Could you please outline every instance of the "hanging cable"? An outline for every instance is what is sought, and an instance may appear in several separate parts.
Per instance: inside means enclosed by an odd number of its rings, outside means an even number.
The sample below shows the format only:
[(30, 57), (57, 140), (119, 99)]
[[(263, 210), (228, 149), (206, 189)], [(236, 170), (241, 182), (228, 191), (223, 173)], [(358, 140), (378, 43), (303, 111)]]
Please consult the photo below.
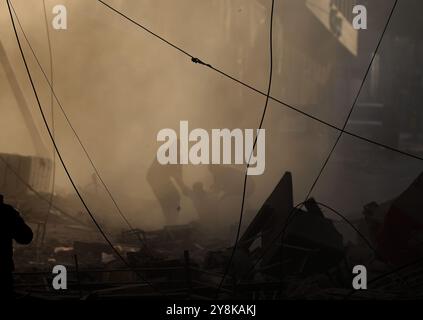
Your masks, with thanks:
[[(44, 228), (42, 237), (41, 244), (43, 244), (45, 240), (47, 226), (51, 212), (50, 212), (52, 208), (55, 191), (56, 169), (56, 154), (54, 146), (52, 152), (53, 159), (52, 176), (52, 180), (51, 193), (49, 201), (49, 205), (46, 216), (44, 222)], [(54, 86), (54, 80), (53, 76), (54, 72), (53, 67), (53, 60), (52, 47), (51, 43), (49, 26), (47, 16), (46, 8), (46, 4), (45, 0), (43, 0), (43, 10), (44, 20), (48, 45), (49, 56), (49, 60), (50, 80), (52, 88), (53, 90)], [(51, 127), (53, 138), (55, 138), (55, 129), (54, 106), (54, 98), (52, 90), (50, 90), (50, 103), (51, 123)]]
[[(334, 209), (330, 206), (321, 202), (316, 202), (318, 205), (327, 209), (338, 216), (349, 225), (366, 244), (370, 250), (375, 253), (376, 250), (371, 243), (354, 225), (354, 224), (338, 211)], [(247, 273), (247, 276), (251, 274), (255, 269), (256, 267), (261, 261), (271, 248), (270, 246), (263, 249), (259, 257), (254, 264)], [(284, 224), (284, 228), (278, 236), (277, 239), (280, 237), (286, 238), (285, 237), (286, 230), (289, 223)], [(305, 202), (301, 202), (294, 207), (291, 212), (293, 211), (296, 212), (305, 204)], [(270, 242), (274, 244), (274, 241)], [(237, 284), (240, 282), (238, 280)]]
[(88, 214), (102, 236), (118, 258), (142, 280), (154, 290), (160, 292), (153, 284), (146, 279), (138, 272), (132, 268), (132, 267), (121, 254), (113, 245), (111, 241), (102, 229), (86, 203), (74, 181), (63, 159), (60, 151), (53, 137), (51, 130), (49, 126), (45, 115), (36, 89), (25, 57), (19, 37), (17, 32), (13, 15), (9, 0), (6, 0), (11, 21), (23, 63), (25, 67), (28, 78), (31, 85), (32, 90), (37, 102), (38, 108), (49, 136), (52, 142), (57, 153), (58, 157), (69, 180), (77, 195)]
[(134, 232), (134, 228), (127, 218), (124, 214), (111, 192), (107, 185), (100, 175), (100, 173), (82, 141), (71, 122), (60, 101), (54, 91), (53, 84), (49, 80), (28, 38), (22, 26), (19, 18), (13, 6), (12, 2), (9, 3), (12, 9), (22, 33), (38, 66), (40, 69), (47, 83), (50, 88), (51, 92), (55, 99), (66, 121), (71, 129), (87, 158), (95, 173), (118, 212), (121, 217), (127, 225), (130, 230)]
[[(102, 0), (96, 0), (100, 3), (115, 13), (127, 20), (176, 50), (190, 58), (193, 63), (199, 64), (207, 67), (225, 77), (265, 97), (268, 97), (266, 93), (236, 78), (204, 61), (194, 56), (185, 50), (149, 29), (105, 2)], [(306, 117), (323, 125), (362, 141), (394, 152), (418, 160), (423, 161), (423, 157), (418, 156), (416, 155), (390, 146), (364, 137), (337, 126), (304, 111), (296, 107), (270, 95), (269, 94), (269, 99), (298, 113)]]
[[(340, 132), (337, 140), (333, 148), (330, 153), (331, 156), (342, 135), (344, 134), (365, 142), (417, 160), (423, 161), (422, 157), (416, 155), (373, 140), (359, 135), (355, 133), (346, 130), (347, 124), (356, 104), (361, 91), (364, 85), (365, 79), (364, 79), (361, 85), (357, 96), (344, 123), (343, 128), (340, 128), (305, 112), (297, 108), (271, 96), (269, 96), (270, 99), (311, 119)], [(101, 0), (96, 0), (108, 8), (146, 31), (189, 57), (190, 57), (192, 62), (197, 63), (210, 68), (225, 77), (244, 86), (257, 93), (267, 97), (265, 93), (239, 80), (203, 61), (195, 57), (169, 41), (158, 35), (129, 17)], [(392, 16), (398, 0), (396, 0), (389, 16), (388, 22), (385, 26), (383, 33), (385, 33), (390, 20)], [(368, 74), (375, 56), (375, 53), (372, 57), (371, 62), (366, 73), (365, 77), (366, 79)], [(294, 209), (289, 215), (286, 224), (289, 224), (290, 218), (294, 211)], [(383, 35), (382, 36), (377, 46), (377, 50), (379, 48)], [(316, 180), (312, 186), (310, 194), (311, 194), (312, 190), (317, 182)], [(329, 159), (323, 163), (325, 167)], [(276, 240), (282, 235), (278, 235)], [(319, 172), (319, 177), (322, 175)], [(364, 241), (368, 244), (370, 242)], [(323, 172), (324, 168), (321, 171)]]
[(259, 126), (249, 158), (246, 168), (245, 176), (244, 177), (243, 190), (241, 206), (236, 236), (232, 251), (224, 273), (222, 277), (216, 293), (216, 297), (217, 299), (221, 289), (232, 264), (237, 248), (241, 230), (244, 210), (246, 191), (248, 175), (248, 170), (250, 166), (251, 159), (254, 152), (261, 129), (262, 129), (269, 101), (269, 98), (271, 91), (273, 72), (273, 28), (274, 6), (274, 2), (276, 1), (272, 0), (271, 5), (270, 17), (269, 38), (269, 49), (270, 59), (268, 87), (266, 97), (265, 103), (260, 121)]
[(320, 202), (316, 202), (318, 205), (323, 207), (331, 211), (338, 216), (352, 228), (362, 239), (366, 244), (371, 251), (373, 251), (373, 253), (376, 253), (376, 250), (368, 239), (356, 228), (352, 222), (351, 222), (343, 215), (336, 210), (329, 206), (325, 204)]
[(339, 142), (348, 124), (350, 118), (354, 110), (365, 84), (371, 69), (374, 61), (378, 53), (381, 44), (390, 23), (392, 17), (395, 11), (398, 1), (399, 0), (395, 0), (395, 1), (392, 7), (386, 23), (382, 32), (380, 36), (376, 47), (372, 55), (372, 57), (363, 77), (360, 86), (347, 116), (335, 142), (330, 151), (320, 170), (309, 191), (306, 197), (307, 200), (313, 191), (318, 181), (323, 173)]
[[(380, 36), (370, 62), (368, 66), (362, 79), (361, 83), (351, 107), (342, 127), (341, 131), (340, 131), (336, 140), (323, 164), (308, 193), (304, 202), (304, 203), (308, 200), (312, 193), (328, 163), (338, 144), (343, 134), (348, 123), (350, 117), (357, 103), (372, 66), (373, 62), (376, 57), (386, 32), (389, 26), (399, 0), (395, 0), (383, 30)], [(293, 210), (289, 214), (284, 225), (281, 240), (281, 253), (283, 250), (284, 244), (285, 232), (288, 226), (294, 217), (295, 211)], [(282, 252), (281, 254), (281, 262), (282, 260)]]

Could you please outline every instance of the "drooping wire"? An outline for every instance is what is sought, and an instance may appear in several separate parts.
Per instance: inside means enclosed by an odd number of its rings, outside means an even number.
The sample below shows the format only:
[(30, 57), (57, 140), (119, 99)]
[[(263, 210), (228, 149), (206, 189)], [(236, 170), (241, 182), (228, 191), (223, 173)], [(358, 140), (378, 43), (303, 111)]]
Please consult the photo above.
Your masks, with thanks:
[[(248, 84), (209, 64), (194, 56), (185, 50), (159, 35), (115, 8), (108, 4), (102, 0), (96, 0), (100, 3), (112, 11), (145, 31), (151, 35), (157, 38), (171, 47), (190, 58), (192, 62), (205, 66), (225, 77), (265, 97), (268, 97), (266, 93)], [(423, 157), (398, 149), (362, 136), (339, 127), (304, 111), (299, 108), (285, 102), (279, 99), (269, 95), (269, 99), (298, 113), (310, 119), (326, 126), (344, 134), (365, 142), (397, 153), (418, 160), (423, 161)]]
[(183, 49), (179, 46), (171, 42), (130, 17), (102, 0), (96, 0), (100, 3), (118, 15), (122, 17), (145, 31), (178, 51), (183, 54), (190, 58), (193, 63), (199, 64), (207, 67), (225, 77), (259, 94), (291, 109), (305, 116), (323, 124), (332, 128), (336, 130), (340, 130), (340, 128), (314, 116), (303, 111), (289, 104), (271, 96), (264, 92), (238, 79), (202, 60)]
[[(338, 136), (327, 157), (324, 162), (307, 195), (304, 203), (308, 200), (312, 193), (319, 180), (331, 158), (343, 134), (348, 123), (350, 117), (357, 103), (370, 71), (374, 61), (376, 57), (387, 30), (389, 26), (394, 13), (397, 6), (398, 0), (395, 0), (388, 17), (383, 30), (379, 38), (371, 59), (363, 77), (359, 88), (351, 106), (348, 114), (345, 120), (342, 128), (338, 135)], [(286, 229), (293, 219), (295, 212), (293, 209), (288, 216), (286, 220), (285, 225), (282, 232), (281, 243), (281, 249), (280, 262), (282, 262), (282, 255), (284, 244), (285, 237), (284, 237)], [(277, 241), (278, 237), (274, 240)]]
[(160, 291), (150, 282), (146, 279), (138, 272), (132, 268), (132, 267), (121, 254), (114, 246), (111, 241), (106, 234), (102, 229), (98, 222), (86, 203), (74, 181), (64, 161), (60, 151), (53, 136), (40, 101), (32, 76), (27, 63), (26, 59), (18, 34), (13, 16), (12, 10), (10, 4), (10, 0), (6, 0), (11, 21), (11, 22), (16, 39), (23, 63), (34, 95), (38, 106), (39, 111), (49, 136), (56, 151), (59, 159), (66, 174), (69, 180), (77, 195), (88, 214), (91, 219), (106, 242), (111, 248), (117, 257), (131, 270), (143, 281), (148, 285), (154, 290), (160, 293)]
[(351, 222), (343, 215), (338, 211), (326, 204), (320, 202), (316, 202), (319, 206), (323, 207), (329, 210), (338, 216), (345, 222), (359, 235), (369, 248), (369, 249), (373, 251), (373, 253), (376, 253), (376, 250), (368, 239), (356, 228), (352, 222)]
[(97, 0), (111, 10), (139, 27), (148, 33), (159, 39), (163, 42), (177, 50), (183, 54), (190, 57), (191, 58), (196, 58), (190, 54), (186, 51), (174, 44), (157, 34), (152, 31), (148, 28), (142, 25), (129, 17), (116, 9), (110, 5), (101, 0)]
[[(365, 74), (351, 108), (343, 127), (340, 131), (340, 133), (336, 142), (332, 148), (330, 153), (323, 165), (322, 169), (320, 170), (319, 174), (313, 183), (311, 188), (306, 197), (306, 200), (301, 203), (290, 211), (280, 233), (270, 242), (272, 244), (280, 238), (281, 238), (281, 248), (280, 263), (282, 263), (282, 249), (284, 245), (285, 234), (287, 228), (293, 219), (295, 213), (297, 212), (298, 208), (301, 208), (310, 196), (321, 175), (329, 160), (333, 152), (343, 133), (347, 133), (345, 130), (349, 117), (350, 117), (357, 102), (360, 94), (372, 65), (375, 57), (383, 39), (395, 10), (398, 0), (396, 0), (392, 8), (382, 33), (377, 44), (376, 48)], [(262, 253), (260, 257), (257, 261), (259, 261), (263, 258), (264, 254)], [(268, 250), (267, 248), (262, 252), (267, 252)], [(348, 133), (349, 134), (357, 137), (359, 136)], [(412, 155), (413, 159), (417, 156)], [(368, 240), (366, 243), (369, 244)]]
[(388, 145), (383, 143), (378, 142), (374, 140), (364, 137), (352, 132), (345, 130), (343, 132), (344, 135), (347, 135), (362, 141), (382, 148), (396, 153), (416, 160), (423, 161), (423, 157), (418, 156), (416, 155), (402, 150)]
[[(303, 111), (276, 98), (269, 96), (270, 99), (286, 107), (311, 119), (338, 131), (344, 134), (365, 142), (411, 158), (418, 160), (423, 161), (423, 158), (416, 155), (373, 140), (359, 135), (355, 133), (348, 131), (345, 124), (342, 129), (334, 125), (316, 117)], [(155, 33), (139, 23), (135, 21), (113, 7), (101, 0), (97, 1), (101, 3), (116, 13), (149, 33), (159, 39), (191, 58), (192, 62), (206, 66), (222, 75), (223, 76), (255, 92), (264, 96), (268, 96), (265, 93), (242, 81), (210, 65), (195, 57), (179, 47)], [(289, 222), (291, 216), (295, 210), (293, 210), (287, 218), (287, 225)], [(354, 107), (351, 108), (348, 118), (350, 117)], [(275, 242), (281, 235), (280, 233), (275, 239)], [(364, 241), (368, 244), (370, 242)], [(397, 1), (395, 3), (396, 6)], [(372, 60), (374, 60), (373, 56)], [(355, 106), (354, 102), (353, 106)]]
[(336, 148), (348, 124), (350, 118), (354, 110), (365, 84), (371, 69), (374, 61), (377, 55), (383, 39), (387, 30), (389, 26), (397, 5), (398, 0), (395, 1), (392, 7), (386, 23), (382, 32), (380, 36), (376, 47), (372, 55), (371, 59), (363, 77), (360, 86), (351, 106), (349, 112), (339, 133), (337, 138), (321, 168), (308, 193), (305, 199), (308, 199), (313, 191), (320, 178), (324, 171)]
[[(50, 31), (47, 16), (46, 8), (46, 4), (45, 0), (43, 0), (43, 12), (47, 38), (49, 55), (49, 62), (50, 78), (52, 89), (50, 92), (50, 102), (51, 124), (51, 128), (53, 137), (55, 138), (55, 129), (54, 106), (54, 97), (52, 91), (54, 87), (54, 82), (53, 57), (51, 40), (50, 35)], [(47, 226), (51, 212), (50, 212), (52, 208), (55, 191), (56, 173), (56, 154), (54, 146), (52, 152), (53, 158), (52, 179), (51, 192), (49, 201), (49, 205), (46, 216), (44, 222), (44, 230), (42, 238), (41, 243), (44, 243), (46, 232)]]
[(55, 99), (65, 119), (72, 131), (86, 156), (96, 175), (103, 186), (106, 192), (117, 210), (119, 214), (126, 224), (131, 231), (134, 231), (134, 228), (121, 209), (116, 200), (112, 194), (109, 188), (101, 176), (99, 171), (88, 151), (82, 141), (64, 109), (54, 90), (53, 85), (49, 80), (29, 40), (24, 30), (16, 11), (11, 1), (10, 3), (11, 7), (14, 13), (19, 26), (31, 52), (47, 83), (50, 88), (51, 92)]
[[(316, 202), (318, 205), (327, 209), (338, 216), (350, 226), (360, 237), (373, 252), (377, 252), (373, 246), (369, 240), (357, 229), (351, 221), (338, 211), (334, 209), (330, 206), (321, 202)], [(254, 264), (247, 273), (247, 276), (251, 274), (255, 269), (258, 264), (269, 251), (271, 247), (269, 246), (265, 248), (264, 247), (261, 254)], [(289, 224), (290, 223), (286, 223), (282, 231), (276, 239), (280, 237), (285, 238), (286, 231)], [(294, 207), (291, 211), (297, 212), (306, 202), (301, 202)], [(291, 220), (292, 218), (294, 216), (291, 216)], [(271, 242), (274, 243), (274, 241)], [(238, 282), (239, 283), (240, 279)]]
[[(332, 125), (312, 116), (305, 113), (300, 110), (296, 110), (296, 111), (327, 125), (337, 130), (341, 130), (341, 134), (340, 135), (343, 133), (354, 137), (382, 147), (388, 149), (392, 151), (398, 152), (404, 155), (412, 157), (419, 160), (423, 160), (423, 159), (414, 155), (402, 151), (395, 148), (390, 147), (383, 144), (378, 143), (369, 139), (364, 138), (355, 134), (349, 132), (345, 130), (345, 126), (342, 130)], [(214, 70), (221, 73), (223, 75), (228, 76), (228, 75), (216, 69), (209, 65), (202, 63), (201, 60), (197, 59), (200, 63), (208, 66)], [(268, 95), (266, 95), (266, 99), (271, 99), (282, 104), (284, 104), (284, 103), (273, 98)], [(249, 88), (261, 94), (265, 94), (264, 93), (259, 91), (256, 89), (252, 87)], [(231, 79), (244, 85), (249, 86), (245, 84), (234, 78)], [(168, 42), (164, 39), (161, 39), (166, 42)], [(349, 114), (348, 118), (351, 115)], [(99, 0), (101, 2), (104, 4), (103, 2)], [(195, 58), (193, 58), (193, 62)], [(172, 45), (171, 43), (168, 44)], [(352, 111), (351, 109), (350, 114)]]
[(269, 101), (269, 97), (271, 92), (273, 73), (273, 26), (274, 8), (275, 0), (272, 0), (271, 3), (269, 35), (269, 76), (267, 93), (265, 103), (260, 121), (259, 126), (249, 158), (246, 168), (244, 179), (242, 199), (238, 225), (237, 230), (235, 241), (232, 249), (230, 257), (219, 285), (216, 294), (217, 299), (226, 277), (229, 272), (231, 266), (236, 252), (240, 235), (242, 224), (244, 209), (248, 174), (248, 170), (250, 166), (251, 159), (255, 149), (263, 124), (268, 106)]

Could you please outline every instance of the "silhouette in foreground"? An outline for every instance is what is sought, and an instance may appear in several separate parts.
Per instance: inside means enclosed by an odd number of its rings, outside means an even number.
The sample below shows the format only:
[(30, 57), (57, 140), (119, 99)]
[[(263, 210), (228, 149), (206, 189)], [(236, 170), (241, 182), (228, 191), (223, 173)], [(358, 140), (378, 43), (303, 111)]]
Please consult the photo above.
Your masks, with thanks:
[(20, 244), (28, 244), (32, 241), (33, 233), (31, 229), (24, 221), (18, 212), (11, 206), (4, 203), (3, 195), (0, 195), (0, 215), (1, 219), (0, 228), (0, 294), (2, 298), (13, 298), (13, 272), (14, 268), (13, 255), (13, 240)]

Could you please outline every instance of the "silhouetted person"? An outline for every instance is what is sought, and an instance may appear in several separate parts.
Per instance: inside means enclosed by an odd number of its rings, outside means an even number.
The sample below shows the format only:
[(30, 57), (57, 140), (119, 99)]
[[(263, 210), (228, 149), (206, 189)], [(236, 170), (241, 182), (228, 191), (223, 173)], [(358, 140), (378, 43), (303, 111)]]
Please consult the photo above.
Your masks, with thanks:
[(13, 255), (13, 240), (20, 244), (28, 244), (32, 241), (33, 235), (31, 228), (27, 225), (16, 210), (11, 206), (4, 203), (3, 195), (0, 195), (0, 293), (2, 298), (13, 298), (13, 272), (14, 268)]

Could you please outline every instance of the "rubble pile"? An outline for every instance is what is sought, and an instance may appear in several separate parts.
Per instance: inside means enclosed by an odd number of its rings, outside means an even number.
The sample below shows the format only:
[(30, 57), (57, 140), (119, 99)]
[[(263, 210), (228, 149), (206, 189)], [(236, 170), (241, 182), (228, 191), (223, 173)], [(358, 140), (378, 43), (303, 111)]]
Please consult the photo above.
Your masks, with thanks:
[[(22, 295), (36, 299), (105, 299), (158, 297), (163, 295), (185, 299), (214, 299), (218, 293), (219, 298), (259, 299), (293, 298), (314, 299), (385, 299), (414, 297), (423, 292), (423, 244), (421, 240), (423, 221), (420, 214), (422, 208), (423, 174), (410, 187), (395, 199), (380, 204), (371, 203), (364, 206), (362, 219), (352, 222), (356, 229), (366, 241), (346, 242), (338, 227), (340, 221), (330, 220), (325, 208), (312, 198), (300, 205), (294, 206), (291, 174), (287, 171), (241, 236), (235, 248), (228, 246), (225, 240), (204, 236), (201, 226), (194, 222), (186, 225), (166, 226), (160, 230), (148, 231), (137, 229), (113, 235), (114, 248), (125, 258), (127, 265), (116, 256), (114, 250), (99, 239), (89, 239), (91, 227), (59, 213), (55, 217), (55, 224), (73, 225), (74, 240), (50, 241), (40, 249), (17, 247), (15, 254), (18, 266), (26, 262), (26, 268), (20, 268), (16, 274), (17, 288)], [(63, 294), (51, 289), (51, 267), (58, 264), (66, 266), (68, 271), (69, 289)], [(352, 267), (358, 264), (366, 266), (369, 274), (369, 289), (364, 291), (352, 291)], [(221, 290), (217, 290), (229, 263), (230, 267)]]

